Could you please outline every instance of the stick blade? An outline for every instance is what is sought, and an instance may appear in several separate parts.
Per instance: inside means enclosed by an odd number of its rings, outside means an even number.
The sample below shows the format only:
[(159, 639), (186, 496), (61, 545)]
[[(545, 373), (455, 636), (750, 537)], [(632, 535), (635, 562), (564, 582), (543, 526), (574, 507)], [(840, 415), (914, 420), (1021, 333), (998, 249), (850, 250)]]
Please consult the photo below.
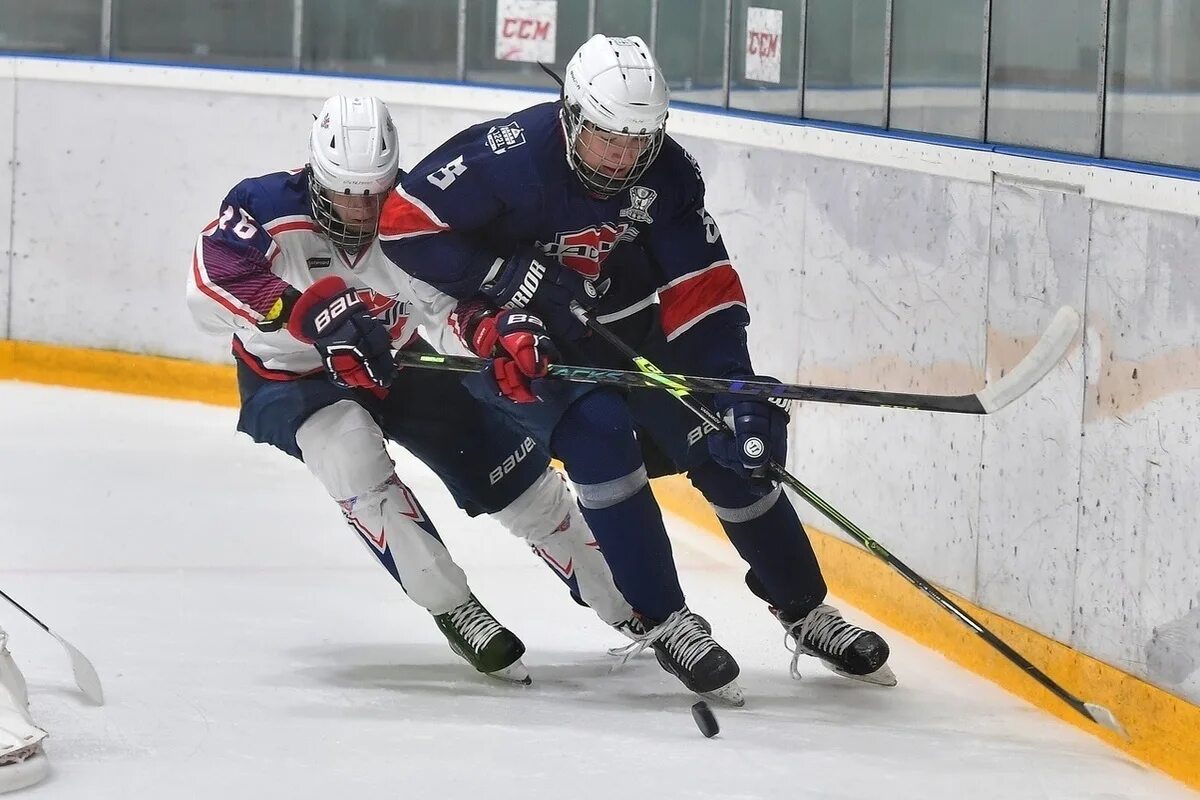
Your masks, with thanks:
[(1092, 720), (1098, 724), (1112, 731), (1126, 740), (1130, 738), (1127, 732), (1110, 710), (1103, 706), (1094, 703), (1084, 702), (1083, 704)]
[(1070, 306), (1063, 306), (1058, 311), (1046, 331), (1028, 354), (1004, 377), (978, 392), (977, 397), (985, 412), (990, 414), (1004, 407), (1028, 391), (1050, 372), (1067, 353), (1081, 325), (1082, 320), (1078, 312)]
[(89, 660), (76, 648), (67, 641), (57, 634), (52, 633), (69, 654), (74, 677), (77, 685), (84, 695), (93, 703), (97, 705), (103, 705), (104, 701), (103, 690), (98, 674)]

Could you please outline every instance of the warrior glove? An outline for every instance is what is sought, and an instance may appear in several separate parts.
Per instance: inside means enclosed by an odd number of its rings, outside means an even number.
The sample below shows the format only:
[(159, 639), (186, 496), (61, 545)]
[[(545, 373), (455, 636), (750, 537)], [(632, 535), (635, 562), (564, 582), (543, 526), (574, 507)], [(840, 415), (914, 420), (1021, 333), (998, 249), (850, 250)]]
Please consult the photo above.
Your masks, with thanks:
[(586, 327), (571, 312), (571, 303), (577, 303), (586, 310), (593, 310), (598, 303), (600, 293), (594, 282), (533, 249), (525, 249), (504, 261), (495, 277), (481, 287), (481, 292), (501, 308), (527, 311), (538, 316), (550, 332), (569, 340), (581, 338), (589, 333)]

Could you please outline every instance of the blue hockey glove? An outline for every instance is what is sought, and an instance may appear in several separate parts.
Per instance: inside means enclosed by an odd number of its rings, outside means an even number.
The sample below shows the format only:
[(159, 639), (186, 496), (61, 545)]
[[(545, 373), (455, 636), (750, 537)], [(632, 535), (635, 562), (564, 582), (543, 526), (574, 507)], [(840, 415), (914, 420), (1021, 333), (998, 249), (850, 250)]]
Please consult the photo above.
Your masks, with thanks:
[[(787, 452), (787, 426), (790, 416), (786, 408), (787, 401), (776, 401), (729, 394), (716, 394), (714, 398), (717, 412), (732, 430), (732, 434), (721, 431), (711, 433), (707, 440), (710, 453), (716, 462), (749, 478), (769, 478), (769, 462), (785, 463)], [(765, 376), (745, 376), (747, 380), (778, 383), (777, 379)]]
[(391, 337), (384, 325), (369, 313), (355, 290), (348, 288), (341, 278), (329, 275), (312, 285), (295, 301), (288, 323), (288, 330), (295, 338), (315, 345), (332, 380), (344, 388), (388, 388), (398, 371), (391, 354)]
[(502, 308), (527, 310), (539, 316), (545, 323), (550, 332), (566, 339), (577, 339), (587, 335), (588, 329), (569, 310), (573, 301), (587, 310), (593, 310), (599, 302), (600, 292), (594, 282), (533, 249), (525, 249), (509, 258), (492, 281), (481, 288), (481, 292)]

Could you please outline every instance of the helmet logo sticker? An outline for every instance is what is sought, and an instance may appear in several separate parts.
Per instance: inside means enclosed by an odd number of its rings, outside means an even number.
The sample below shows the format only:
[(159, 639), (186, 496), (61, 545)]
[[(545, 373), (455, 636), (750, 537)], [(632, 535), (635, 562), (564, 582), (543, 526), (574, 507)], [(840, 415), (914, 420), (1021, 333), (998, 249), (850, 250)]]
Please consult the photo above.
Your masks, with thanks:
[(523, 130), (518, 123), (512, 122), (505, 125), (491, 127), (486, 135), (486, 141), (493, 153), (498, 155), (526, 143)]
[(641, 186), (634, 186), (629, 189), (631, 207), (620, 210), (619, 216), (638, 222), (652, 223), (653, 219), (648, 212), (649, 207), (657, 197), (657, 191)]

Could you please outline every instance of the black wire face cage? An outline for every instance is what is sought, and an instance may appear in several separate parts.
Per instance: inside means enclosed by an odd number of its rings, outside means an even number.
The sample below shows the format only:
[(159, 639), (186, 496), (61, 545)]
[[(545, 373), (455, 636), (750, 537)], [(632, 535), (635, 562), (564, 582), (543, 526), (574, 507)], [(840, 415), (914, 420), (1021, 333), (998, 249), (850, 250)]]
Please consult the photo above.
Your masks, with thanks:
[[(610, 198), (636, 183), (653, 162), (661, 149), (665, 134), (664, 127), (652, 132), (606, 131), (583, 119), (579, 105), (563, 103), (562, 115), (566, 136), (567, 159), (570, 166), (590, 193), (603, 198)], [(625, 150), (638, 146), (641, 152), (627, 175), (617, 176), (589, 167), (579, 155), (580, 134), (585, 127), (606, 133), (618, 134), (628, 137)], [(614, 154), (610, 147), (604, 154), (610, 157)]]
[(308, 170), (310, 203), (313, 216), (321, 230), (333, 245), (348, 255), (355, 255), (363, 248), (369, 246), (379, 233), (380, 213), (387, 194), (370, 195), (377, 205), (373, 224), (369, 227), (349, 226), (340, 219), (327, 192), (331, 191), (321, 185), (310, 166)]

